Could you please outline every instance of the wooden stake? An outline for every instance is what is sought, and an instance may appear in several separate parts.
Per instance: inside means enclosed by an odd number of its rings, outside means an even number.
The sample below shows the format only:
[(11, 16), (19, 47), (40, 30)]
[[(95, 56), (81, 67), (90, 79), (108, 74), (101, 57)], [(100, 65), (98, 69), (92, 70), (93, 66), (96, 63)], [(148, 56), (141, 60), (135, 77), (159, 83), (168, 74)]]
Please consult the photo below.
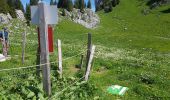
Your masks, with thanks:
[(41, 66), (43, 70), (42, 73), (43, 71), (43, 87), (49, 97), (51, 94), (51, 87), (50, 72), (49, 56), (48, 38), (48, 29), (47, 29), (48, 27), (46, 17), (46, 12), (47, 14), (45, 4), (41, 2), (41, 4), (40, 2), (38, 6), (39, 10), (39, 18), (40, 16), (39, 20), (40, 24), (39, 22), (40, 34), (40, 56), (41, 54), (40, 62), (41, 64), (45, 64)]
[(84, 57), (84, 55), (81, 55), (81, 60), (79, 68), (80, 66), (80, 69), (82, 69)]
[(87, 68), (85, 76), (85, 81), (88, 81), (91, 68), (91, 66), (93, 59), (95, 50), (95, 46), (93, 45), (91, 50), (90, 57), (89, 59)]
[(89, 58), (90, 58), (90, 52), (92, 44), (91, 33), (88, 33), (88, 42), (87, 49), (86, 62), (86, 70), (87, 70)]
[(23, 35), (22, 38), (23, 38), (22, 45), (22, 64), (24, 64), (25, 56), (25, 50), (26, 38), (26, 31), (21, 35)]
[[(36, 65), (39, 65), (40, 63), (40, 48), (38, 46), (37, 50), (36, 61)], [(40, 76), (40, 70), (41, 70), (40, 66), (37, 66), (36, 69), (36, 74), (39, 79)]]
[(61, 40), (58, 39), (58, 46), (57, 44), (58, 48), (58, 66), (60, 75), (62, 78), (62, 55), (61, 44)]

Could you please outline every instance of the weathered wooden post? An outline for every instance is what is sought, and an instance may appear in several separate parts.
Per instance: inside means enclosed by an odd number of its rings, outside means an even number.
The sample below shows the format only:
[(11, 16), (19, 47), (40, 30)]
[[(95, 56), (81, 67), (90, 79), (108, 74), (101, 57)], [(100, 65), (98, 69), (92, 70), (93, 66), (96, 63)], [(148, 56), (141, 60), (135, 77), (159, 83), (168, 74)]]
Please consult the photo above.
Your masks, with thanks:
[(92, 63), (94, 55), (95, 50), (95, 46), (93, 45), (91, 49), (91, 51), (89, 59), (87, 68), (85, 76), (85, 81), (88, 81), (90, 73)]
[(48, 33), (48, 25), (51, 24), (57, 24), (57, 6), (51, 6), (44, 4), (46, 3), (40, 2), (39, 2), (38, 6), (31, 6), (31, 16), (32, 20), (31, 20), (33, 24), (35, 24), (39, 26), (40, 38), (40, 63), (42, 64), (40, 64), (42, 68), (43, 76), (43, 87), (49, 97), (51, 94), (51, 89), (50, 72), (50, 67), (49, 54)]
[(81, 70), (83, 66), (84, 55), (81, 55), (80, 65), (79, 66)]
[(43, 70), (42, 69), (43, 75), (43, 85), (44, 89), (48, 95), (51, 95), (51, 88), (50, 73), (50, 68), (49, 59), (48, 44), (47, 27), (46, 16), (46, 12), (44, 3), (39, 3), (38, 7), (40, 7), (38, 8), (42, 10), (39, 10), (40, 17), (39, 15), (40, 18), (39, 19), (40, 37), (40, 50), (41, 50), (40, 54), (41, 58), (40, 56), (40, 63), (42, 64), (46, 64), (41, 66)]
[(22, 64), (24, 64), (25, 56), (25, 51), (26, 39), (26, 30), (22, 35), (23, 40), (22, 41)]
[(62, 77), (62, 57), (61, 44), (61, 40), (58, 39), (57, 45), (58, 49), (58, 66), (60, 77)]
[(88, 33), (88, 38), (87, 49), (86, 62), (86, 71), (87, 69), (90, 56), (91, 48), (92, 44), (91, 33)]

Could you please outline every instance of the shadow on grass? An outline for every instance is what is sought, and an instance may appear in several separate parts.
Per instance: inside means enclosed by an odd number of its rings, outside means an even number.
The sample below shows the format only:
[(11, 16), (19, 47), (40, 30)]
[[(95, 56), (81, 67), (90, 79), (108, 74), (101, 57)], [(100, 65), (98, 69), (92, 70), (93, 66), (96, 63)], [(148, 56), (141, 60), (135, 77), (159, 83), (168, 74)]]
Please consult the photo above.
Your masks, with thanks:
[(164, 13), (170, 13), (170, 8), (162, 11), (160, 12)]

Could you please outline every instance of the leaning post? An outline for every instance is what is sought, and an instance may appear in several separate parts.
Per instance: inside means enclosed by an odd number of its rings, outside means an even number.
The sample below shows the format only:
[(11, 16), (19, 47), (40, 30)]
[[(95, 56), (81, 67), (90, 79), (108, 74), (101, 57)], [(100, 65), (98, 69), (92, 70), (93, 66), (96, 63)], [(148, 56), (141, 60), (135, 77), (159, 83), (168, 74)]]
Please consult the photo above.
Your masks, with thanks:
[(88, 81), (90, 73), (91, 68), (94, 55), (96, 46), (93, 45), (91, 49), (91, 52), (89, 58), (87, 69), (85, 75), (85, 81)]
[(90, 52), (92, 44), (92, 38), (91, 40), (92, 36), (91, 38), (91, 33), (88, 33), (88, 38), (87, 49), (86, 62), (86, 71), (87, 69), (90, 56), (90, 53), (92, 52)]

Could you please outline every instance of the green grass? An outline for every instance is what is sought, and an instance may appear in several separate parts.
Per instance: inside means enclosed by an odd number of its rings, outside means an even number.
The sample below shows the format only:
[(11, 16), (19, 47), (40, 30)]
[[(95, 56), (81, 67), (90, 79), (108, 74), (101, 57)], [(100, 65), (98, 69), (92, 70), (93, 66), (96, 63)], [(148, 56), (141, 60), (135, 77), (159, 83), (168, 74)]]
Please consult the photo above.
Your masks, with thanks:
[[(170, 13), (162, 13), (161, 11), (168, 9), (169, 5), (162, 6), (153, 10), (152, 9), (148, 15), (144, 15), (140, 12), (144, 9), (148, 9), (148, 7), (143, 3), (138, 0), (121, 0), (120, 5), (114, 8), (112, 13), (105, 13), (102, 11), (98, 12), (100, 17), (101, 21), (100, 25), (95, 29), (87, 29), (80, 25), (74, 23), (64, 18), (62, 20), (55, 28), (55, 36), (54, 43), (56, 43), (57, 39), (61, 39), (62, 41), (63, 59), (74, 55), (86, 50), (87, 40), (87, 34), (88, 32), (92, 33), (93, 44), (97, 46), (96, 48), (95, 57), (90, 79), (90, 83), (94, 84), (98, 89), (97, 95), (103, 100), (123, 99), (124, 100), (144, 100), (153, 99), (168, 100), (170, 93), (170, 69), (169, 65), (170, 58), (169, 54), (170, 50)], [(26, 61), (24, 65), (21, 64), (21, 46), (16, 47), (16, 45), (11, 43), (11, 52), (12, 60), (0, 64), (0, 69), (6, 68), (36, 64), (36, 59), (37, 35), (32, 35), (32, 34), (28, 36), (28, 40), (33, 40), (34, 42), (28, 43), (26, 48)], [(63, 62), (64, 72), (64, 76), (68, 77), (76, 74), (77, 70), (74, 66), (79, 63), (80, 57), (79, 55), (71, 60), (65, 61)], [(112, 84), (116, 84), (128, 87), (129, 89), (124, 96), (117, 96), (111, 95), (106, 92), (108, 86), (114, 85)], [(15, 39), (11, 41), (21, 41), (21, 34), (15, 34), (10, 37)], [(55, 47), (55, 52), (50, 56), (52, 61), (57, 61), (57, 50)], [(58, 64), (54, 64), (52, 68), (56, 69), (57, 65)], [(17, 58), (12, 56), (16, 55), (16, 54), (20, 56)], [(6, 75), (6, 73), (1, 73), (0, 76)], [(29, 33), (35, 33), (34, 29)]]
[[(169, 55), (170, 47), (170, 21), (170, 17), (169, 13), (161, 13), (161, 11), (169, 8), (168, 5), (157, 8), (151, 11), (151, 13), (147, 15), (143, 15), (141, 12), (144, 8), (148, 10), (148, 7), (136, 0), (126, 1), (128, 0), (121, 0), (120, 5), (115, 8), (113, 8), (113, 12), (107, 14), (102, 11), (98, 13), (101, 20), (101, 24), (95, 30), (86, 29), (79, 25), (73, 23), (63, 18), (64, 21), (60, 22), (56, 30), (57, 35), (56, 38), (60, 38), (64, 43), (72, 45), (83, 46), (87, 39), (86, 38), (88, 32), (92, 33), (93, 44), (97, 45), (97, 49), (96, 56), (91, 77), (90, 81), (96, 85), (100, 89), (101, 93), (100, 95), (102, 99), (112, 100), (113, 98), (132, 99), (136, 100), (137, 99), (168, 99), (170, 90), (166, 89), (170, 87), (169, 74), (169, 63), (168, 63), (170, 59)], [(130, 88), (126, 95), (122, 97), (113, 96), (106, 93), (107, 86), (109, 86), (113, 84), (118, 84), (124, 86), (126, 86)], [(150, 80), (155, 81), (148, 84)], [(127, 28), (127, 30), (124, 29)]]

